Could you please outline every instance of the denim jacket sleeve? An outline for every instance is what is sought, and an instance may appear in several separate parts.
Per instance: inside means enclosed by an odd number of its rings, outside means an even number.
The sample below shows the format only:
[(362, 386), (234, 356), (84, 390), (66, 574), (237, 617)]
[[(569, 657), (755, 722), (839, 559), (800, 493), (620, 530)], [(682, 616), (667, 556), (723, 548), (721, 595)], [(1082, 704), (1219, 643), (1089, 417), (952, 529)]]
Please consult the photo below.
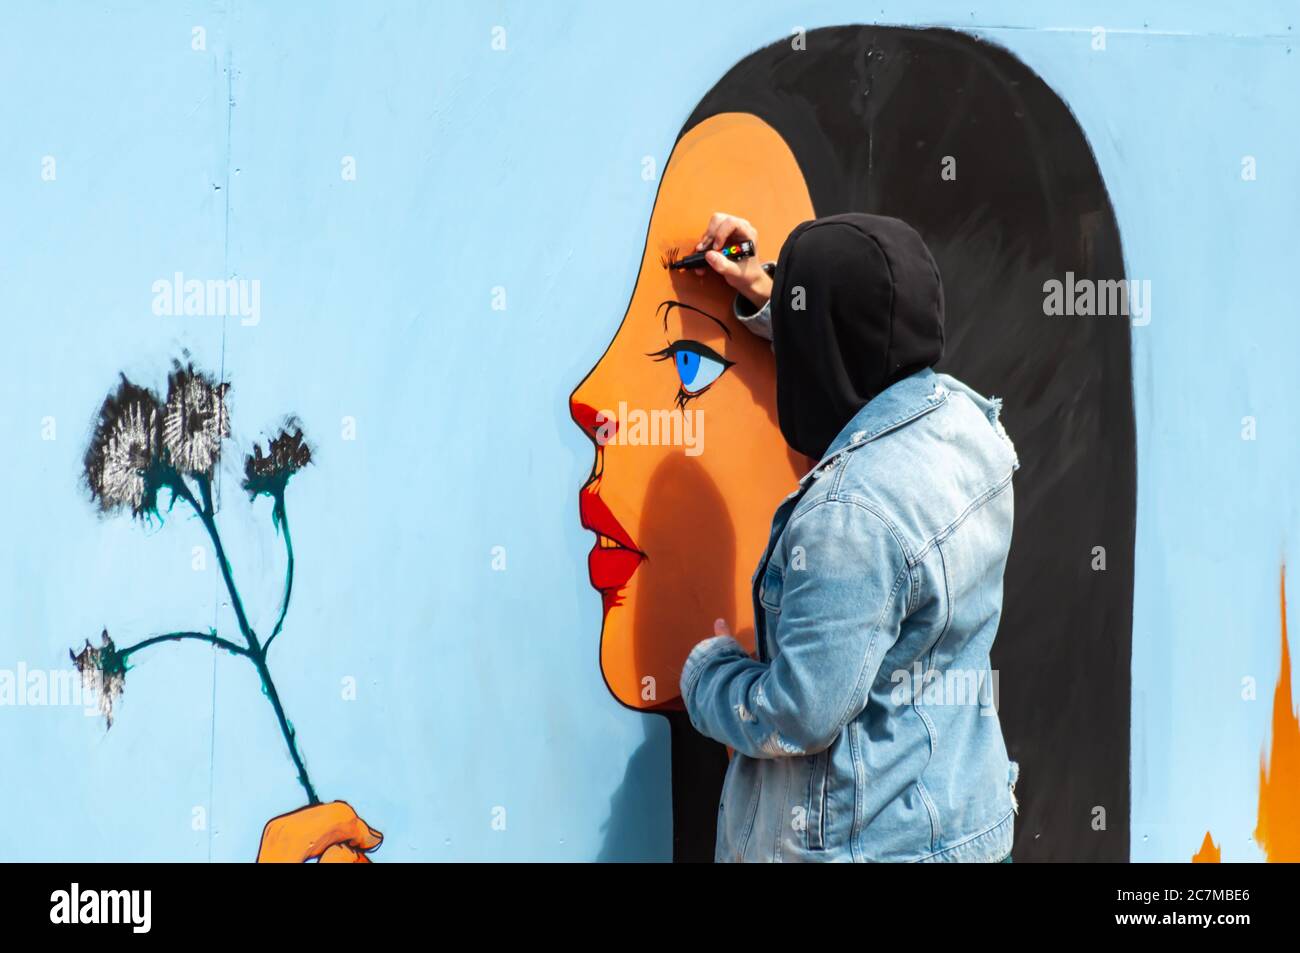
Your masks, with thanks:
[(897, 640), (910, 595), (908, 565), (902, 548), (889, 526), (870, 509), (852, 501), (824, 500), (792, 519), (785, 532), (788, 552), (802, 546), (804, 568), (786, 567), (774, 637), (775, 653), (770, 664), (751, 659), (731, 637), (715, 637), (697, 645), (686, 662), (681, 679), (682, 696), (693, 725), (702, 733), (754, 759), (808, 755), (829, 748), (846, 724), (862, 712), (884, 656)]

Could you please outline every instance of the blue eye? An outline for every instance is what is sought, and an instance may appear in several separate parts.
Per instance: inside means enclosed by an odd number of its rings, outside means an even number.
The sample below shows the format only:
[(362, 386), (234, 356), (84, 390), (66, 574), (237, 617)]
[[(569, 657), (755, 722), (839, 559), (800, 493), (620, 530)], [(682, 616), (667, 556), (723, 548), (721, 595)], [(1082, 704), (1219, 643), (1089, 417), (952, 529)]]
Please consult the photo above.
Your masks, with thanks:
[(682, 349), (677, 351), (675, 358), (676, 367), (684, 390), (689, 393), (699, 392), (714, 382), (727, 369), (725, 364), (692, 350)]
[(690, 397), (696, 396), (711, 385), (733, 364), (707, 346), (695, 341), (679, 340), (662, 351), (652, 355), (656, 360), (672, 359), (680, 381), (681, 396)]

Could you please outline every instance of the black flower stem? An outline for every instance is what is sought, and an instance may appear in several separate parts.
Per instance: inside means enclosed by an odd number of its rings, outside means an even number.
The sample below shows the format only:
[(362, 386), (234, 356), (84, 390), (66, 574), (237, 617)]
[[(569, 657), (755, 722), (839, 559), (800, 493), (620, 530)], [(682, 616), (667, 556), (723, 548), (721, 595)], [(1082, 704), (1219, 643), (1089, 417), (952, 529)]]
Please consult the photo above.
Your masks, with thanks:
[(225, 649), (233, 653), (248, 656), (249, 650), (219, 637), (214, 633), (205, 633), (184, 631), (168, 633), (148, 638), (124, 649), (118, 650), (118, 656), (123, 660), (137, 651), (162, 642), (169, 641), (195, 640), (206, 642)]
[(234, 582), (232, 571), (215, 523), (211, 483), (208, 477), (199, 474), (197, 480), (202, 498), (202, 506), (198, 504), (182, 480), (183, 495), (194, 507), (205, 527), (213, 544), (222, 573), (241, 632), (246, 640), (252, 653), (260, 654), (262, 650), (258, 639), (247, 619), (242, 602)]
[(284, 490), (281, 489), (274, 494), (273, 521), (283, 534), (287, 559), (284, 594), (279, 615), (272, 632), (266, 642), (263, 652), (268, 652), (271, 644), (282, 628), (288, 609), (294, 581), (294, 554), (285, 504)]
[(262, 679), (264, 691), (273, 706), (284, 738), (290, 754), (298, 773), (298, 779), (306, 794), (309, 805), (316, 805), (320, 803), (296, 744), (296, 733), (286, 716), (266, 662), (264, 651), (250, 656)]
[(298, 773), (298, 779), (306, 794), (309, 806), (320, 803), (296, 744), (296, 734), (285, 713), (266, 661), (266, 652), (248, 621), (215, 522), (211, 480), (203, 474), (196, 477), (202, 500), (200, 504), (182, 478), (178, 477), (172, 484), (174, 491), (191, 505), (203, 523), (213, 544), (227, 590), (230, 596), (241, 632), (248, 644), (246, 654), (257, 669), (264, 691), (274, 710), (285, 742)]

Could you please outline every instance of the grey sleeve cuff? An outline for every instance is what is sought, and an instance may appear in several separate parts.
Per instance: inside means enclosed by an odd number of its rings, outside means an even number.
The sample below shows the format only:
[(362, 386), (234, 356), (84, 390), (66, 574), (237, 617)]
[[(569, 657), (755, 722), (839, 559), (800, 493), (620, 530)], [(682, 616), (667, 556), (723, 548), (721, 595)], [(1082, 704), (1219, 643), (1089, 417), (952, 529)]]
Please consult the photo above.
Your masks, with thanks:
[[(773, 340), (773, 335), (771, 323), (770, 300), (761, 307), (756, 309), (752, 303), (738, 293), (733, 300), (733, 313), (737, 320), (752, 333), (759, 337), (769, 341)], [(775, 263), (769, 262), (762, 265), (769, 276), (775, 272)]]
[[(733, 315), (752, 333), (761, 338), (771, 341), (773, 337), (771, 323), (770, 302), (764, 304), (762, 308), (754, 312), (753, 305), (738, 294), (733, 304)], [(744, 306), (750, 313), (742, 313), (742, 301)]]

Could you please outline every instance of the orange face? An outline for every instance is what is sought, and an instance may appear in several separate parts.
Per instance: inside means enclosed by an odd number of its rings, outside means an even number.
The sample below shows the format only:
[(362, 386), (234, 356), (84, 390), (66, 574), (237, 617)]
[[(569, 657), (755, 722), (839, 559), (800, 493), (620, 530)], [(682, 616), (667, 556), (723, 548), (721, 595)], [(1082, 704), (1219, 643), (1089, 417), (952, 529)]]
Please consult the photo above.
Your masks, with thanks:
[(751, 114), (729, 113), (707, 119), (680, 139), (664, 171), (632, 300), (609, 349), (571, 396), (572, 417), (596, 443), (595, 467), (580, 496), (583, 525), (598, 535), (589, 559), (589, 574), (604, 603), (600, 666), (609, 689), (623, 704), (640, 709), (681, 707), (677, 683), (687, 654), (697, 642), (712, 635), (713, 620), (726, 618), (740, 642), (753, 649), (751, 575), (765, 547), (773, 511), (811, 463), (788, 448), (778, 428), (775, 405), (775, 367), (769, 343), (751, 334), (732, 315), (733, 292), (719, 276), (667, 270), (664, 260), (692, 253), (712, 213), (720, 210), (748, 219), (758, 231), (760, 259), (774, 259), (787, 233), (814, 214), (807, 189), (792, 153), (775, 131)]

